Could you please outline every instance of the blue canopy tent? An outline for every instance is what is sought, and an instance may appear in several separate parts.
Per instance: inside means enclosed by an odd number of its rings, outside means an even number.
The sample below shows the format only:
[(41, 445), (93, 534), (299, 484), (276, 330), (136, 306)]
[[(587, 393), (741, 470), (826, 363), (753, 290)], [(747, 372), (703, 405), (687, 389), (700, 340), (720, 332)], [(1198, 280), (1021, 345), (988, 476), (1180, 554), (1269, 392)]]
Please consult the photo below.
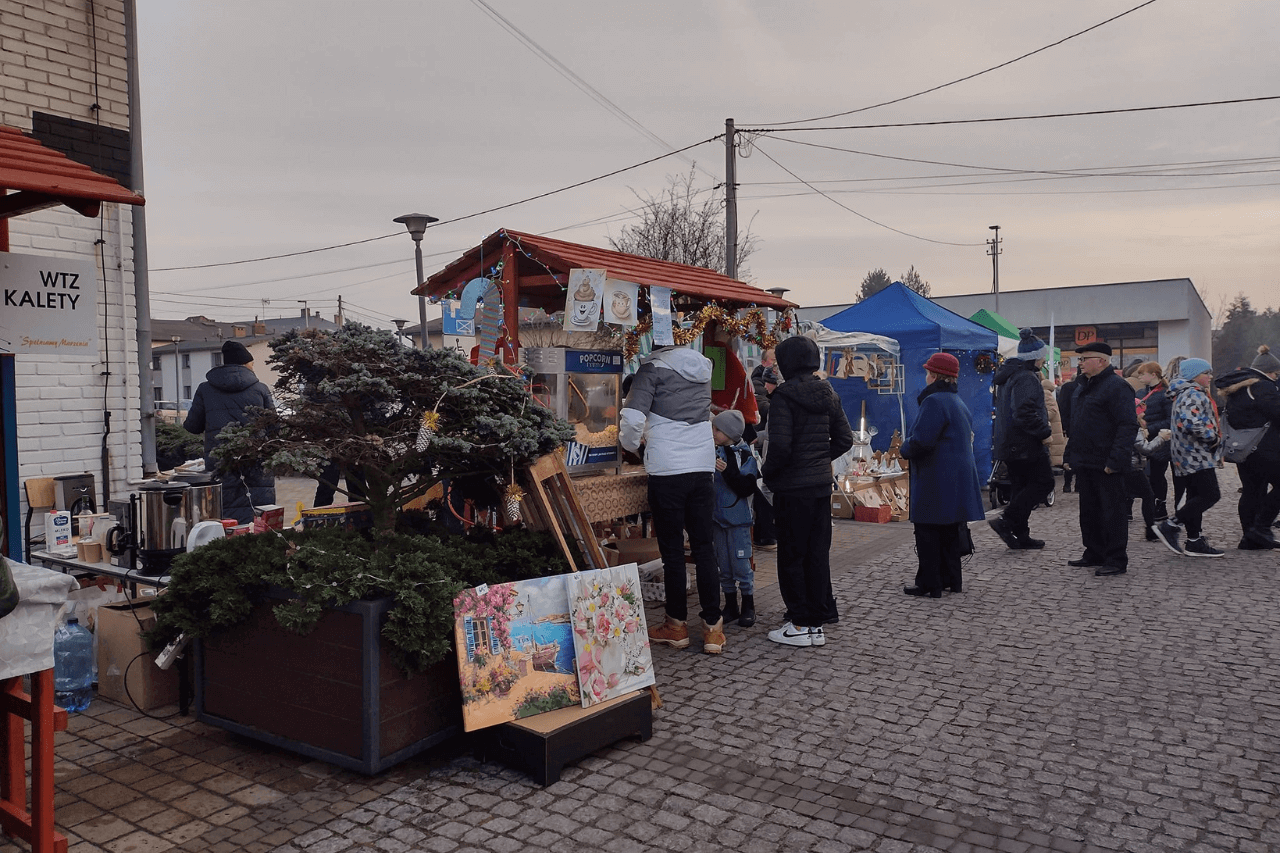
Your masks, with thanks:
[[(955, 355), (960, 362), (959, 393), (973, 415), (975, 459), (981, 477), (986, 477), (992, 469), (992, 377), (999, 338), (995, 332), (937, 305), (898, 282), (860, 302), (821, 321), (827, 328), (838, 331), (858, 331), (887, 336), (898, 341), (905, 382), (905, 419), (909, 431), (918, 411), (917, 397), (926, 385), (922, 364), (935, 352), (944, 351)], [(851, 422), (856, 424), (865, 399), (868, 422), (881, 430), (871, 443), (876, 450), (887, 449), (898, 420), (895, 399), (894, 411), (888, 412), (887, 400), (860, 380), (832, 380)]]

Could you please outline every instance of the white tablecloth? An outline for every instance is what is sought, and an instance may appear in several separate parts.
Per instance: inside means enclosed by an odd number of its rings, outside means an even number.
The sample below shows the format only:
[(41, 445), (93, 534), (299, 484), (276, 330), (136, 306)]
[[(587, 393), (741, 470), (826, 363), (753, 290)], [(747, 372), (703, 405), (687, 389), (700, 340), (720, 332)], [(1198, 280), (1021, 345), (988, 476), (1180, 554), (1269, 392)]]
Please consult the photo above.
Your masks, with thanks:
[(15, 577), (20, 598), (19, 606), (10, 615), (0, 618), (0, 680), (53, 668), (53, 643), (57, 612), (67, 600), (69, 592), (79, 586), (74, 578), (61, 572), (37, 567), (3, 558)]

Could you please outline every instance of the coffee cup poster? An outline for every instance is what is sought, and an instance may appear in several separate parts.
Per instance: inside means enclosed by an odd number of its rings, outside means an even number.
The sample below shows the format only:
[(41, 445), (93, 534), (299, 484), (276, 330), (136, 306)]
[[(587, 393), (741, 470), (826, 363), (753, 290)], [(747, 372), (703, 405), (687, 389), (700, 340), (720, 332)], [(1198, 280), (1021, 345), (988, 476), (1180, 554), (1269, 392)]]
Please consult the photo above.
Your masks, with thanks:
[(595, 332), (598, 328), (601, 317), (602, 301), (604, 296), (606, 271), (602, 269), (578, 269), (570, 270), (566, 296), (564, 330), (571, 332)]
[(637, 326), (637, 305), (639, 285), (635, 283), (607, 278), (605, 284), (603, 315), (606, 323), (623, 326)]
[(0, 294), (3, 308), (0, 312), (0, 352), (16, 354), (47, 354), (94, 359), (100, 357), (96, 303), (98, 280), (93, 263), (84, 260), (6, 253), (0, 253)]

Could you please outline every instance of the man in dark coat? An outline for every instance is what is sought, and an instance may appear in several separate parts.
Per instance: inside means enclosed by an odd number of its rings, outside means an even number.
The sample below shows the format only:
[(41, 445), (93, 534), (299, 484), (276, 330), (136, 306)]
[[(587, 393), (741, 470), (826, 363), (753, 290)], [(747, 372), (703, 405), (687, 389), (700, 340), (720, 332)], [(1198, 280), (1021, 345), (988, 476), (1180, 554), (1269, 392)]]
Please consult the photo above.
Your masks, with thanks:
[(1226, 399), (1225, 421), (1232, 429), (1247, 430), (1270, 424), (1258, 447), (1236, 467), (1242, 484), (1237, 511), (1244, 536), (1237, 547), (1242, 550), (1260, 550), (1280, 547), (1270, 530), (1280, 512), (1280, 388), (1276, 387), (1280, 374), (1280, 360), (1263, 344), (1250, 367), (1229, 372), (1214, 382)]
[(775, 352), (784, 382), (771, 394), (768, 425), (769, 442), (762, 472), (765, 483), (774, 496), (773, 506), (778, 533), (777, 564), (780, 590), (790, 618), (781, 627), (769, 633), (769, 640), (787, 645), (804, 646), (824, 645), (826, 640), (822, 625), (832, 620), (829, 552), (832, 534), (829, 502), (833, 483), (831, 463), (853, 445), (852, 431), (837, 394), (827, 381), (816, 374), (822, 363), (818, 344), (806, 337), (791, 337), (779, 344)]
[(1080, 388), (1072, 399), (1070, 428), (1066, 457), (1076, 475), (1079, 498), (1079, 517), (1084, 553), (1080, 559), (1069, 561), (1071, 566), (1095, 568), (1098, 576), (1124, 574), (1127, 570), (1127, 535), (1125, 473), (1131, 468), (1134, 442), (1138, 427), (1132, 386), (1119, 375), (1110, 362), (1112, 351), (1108, 343), (1096, 342), (1077, 347)]
[(919, 412), (907, 438), (900, 447), (902, 458), (910, 460), (911, 496), (910, 518), (913, 523), (918, 561), (915, 585), (903, 588), (907, 595), (940, 598), (944, 588), (962, 592), (961, 525), (984, 518), (980, 480), (973, 453), (972, 415), (958, 394), (959, 359), (948, 353), (933, 353), (924, 365), (928, 384), (918, 397)]
[(1033, 510), (1055, 487), (1047, 444), (1052, 440), (1052, 431), (1040, 378), (1040, 371), (1048, 354), (1048, 347), (1029, 329), (1022, 329), (1016, 358), (1007, 359), (996, 372), (993, 382), (997, 390), (995, 430), (993, 456), (1005, 463), (1010, 486), (1009, 502), (1002, 515), (989, 521), (991, 527), (1010, 549), (1041, 549), (1045, 542), (1030, 536), (1029, 519)]
[[(230, 340), (222, 345), (223, 364), (210, 370), (196, 391), (191, 408), (183, 424), (184, 429), (192, 433), (203, 433), (206, 470), (213, 471), (218, 467), (212, 456), (222, 429), (231, 423), (246, 423), (254, 417), (253, 408), (274, 409), (275, 405), (268, 387), (256, 377), (252, 369), (253, 359), (247, 348), (238, 341)], [(230, 473), (222, 474), (222, 514), (224, 518), (233, 518), (242, 524), (252, 522), (254, 516), (253, 507), (275, 504), (274, 476), (260, 468), (241, 477)]]

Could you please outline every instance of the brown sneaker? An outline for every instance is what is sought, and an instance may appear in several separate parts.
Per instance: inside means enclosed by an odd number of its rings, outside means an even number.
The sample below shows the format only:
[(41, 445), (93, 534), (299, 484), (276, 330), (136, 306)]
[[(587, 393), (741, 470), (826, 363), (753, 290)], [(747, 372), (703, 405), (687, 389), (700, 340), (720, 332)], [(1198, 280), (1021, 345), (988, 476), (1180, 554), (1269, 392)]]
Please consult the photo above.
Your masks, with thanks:
[(724, 630), (724, 620), (722, 616), (714, 625), (704, 624), (704, 652), (710, 654), (718, 654), (722, 653), (726, 640)]
[(687, 626), (684, 621), (676, 620), (667, 615), (663, 624), (659, 626), (649, 628), (647, 633), (651, 643), (663, 644), (679, 649), (683, 649), (689, 646), (689, 639)]

